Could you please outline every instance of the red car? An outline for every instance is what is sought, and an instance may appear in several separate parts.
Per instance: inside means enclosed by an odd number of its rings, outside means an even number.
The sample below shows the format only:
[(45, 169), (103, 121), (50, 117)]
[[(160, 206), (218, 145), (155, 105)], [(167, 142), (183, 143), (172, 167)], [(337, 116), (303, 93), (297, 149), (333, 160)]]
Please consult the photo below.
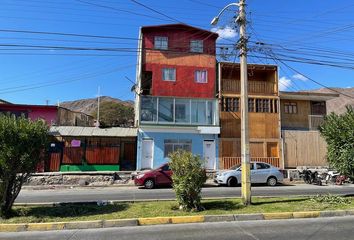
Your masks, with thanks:
[(172, 172), (170, 168), (169, 167), (168, 163), (166, 163), (156, 169), (151, 170), (146, 172), (143, 172), (134, 177), (134, 182), (136, 186), (143, 186), (148, 189), (151, 189), (157, 186), (171, 186), (172, 184), (172, 177), (171, 179)]

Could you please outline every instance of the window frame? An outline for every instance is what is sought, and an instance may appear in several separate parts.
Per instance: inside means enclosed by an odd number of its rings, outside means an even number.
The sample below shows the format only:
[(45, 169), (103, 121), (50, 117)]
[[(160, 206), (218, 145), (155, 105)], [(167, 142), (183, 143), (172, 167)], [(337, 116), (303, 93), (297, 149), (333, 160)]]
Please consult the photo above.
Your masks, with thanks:
[(192, 152), (192, 140), (190, 139), (164, 139), (164, 158), (168, 158), (168, 156), (171, 152), (167, 153), (166, 150), (166, 145), (168, 146), (172, 146), (172, 152), (178, 151), (176, 150), (181, 149)]
[[(176, 68), (170, 67), (165, 67), (163, 68), (162, 69), (162, 79), (161, 77), (162, 81), (176, 82)], [(169, 71), (173, 70), (174, 74), (174, 79), (164, 79), (165, 75), (165, 71), (164, 73), (165, 70)], [(170, 72), (166, 75), (170, 76)]]
[(197, 53), (203, 53), (204, 51), (204, 44), (203, 40), (190, 40), (190, 52)]
[(298, 112), (297, 103), (295, 102), (285, 102), (284, 105), (284, 113), (289, 114), (297, 114)]
[[(204, 69), (200, 70), (195, 70), (194, 73), (194, 81), (197, 83), (203, 84), (207, 84), (208, 82), (208, 71)], [(205, 82), (198, 81), (198, 72), (200, 75), (203, 71), (205, 74)]]
[[(154, 49), (163, 50), (168, 50), (168, 37), (164, 36), (155, 36), (154, 39)], [(166, 42), (166, 46), (162, 43), (165, 42)], [(157, 44), (158, 43), (160, 44)]]

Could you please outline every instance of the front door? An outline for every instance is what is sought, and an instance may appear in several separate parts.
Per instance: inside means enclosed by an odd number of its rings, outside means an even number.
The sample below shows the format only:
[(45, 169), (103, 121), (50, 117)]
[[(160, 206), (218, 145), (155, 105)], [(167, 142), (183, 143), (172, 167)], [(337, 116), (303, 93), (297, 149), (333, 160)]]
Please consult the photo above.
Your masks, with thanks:
[(153, 140), (151, 139), (144, 139), (142, 142), (142, 156), (141, 165), (141, 169), (150, 169), (152, 168), (153, 158)]
[(205, 164), (205, 168), (208, 169), (215, 169), (215, 160), (216, 156), (215, 141), (213, 140), (204, 140), (203, 145), (203, 149)]

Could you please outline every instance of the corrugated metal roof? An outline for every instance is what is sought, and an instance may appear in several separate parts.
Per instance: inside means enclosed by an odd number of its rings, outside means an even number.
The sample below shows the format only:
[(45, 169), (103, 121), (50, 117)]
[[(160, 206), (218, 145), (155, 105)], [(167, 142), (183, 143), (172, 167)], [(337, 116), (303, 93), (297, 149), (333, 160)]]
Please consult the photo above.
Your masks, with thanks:
[(137, 129), (135, 128), (122, 128), (120, 127), (106, 128), (88, 127), (70, 126), (51, 126), (50, 129), (49, 134), (55, 136), (87, 136), (108, 137), (136, 137), (137, 135)]

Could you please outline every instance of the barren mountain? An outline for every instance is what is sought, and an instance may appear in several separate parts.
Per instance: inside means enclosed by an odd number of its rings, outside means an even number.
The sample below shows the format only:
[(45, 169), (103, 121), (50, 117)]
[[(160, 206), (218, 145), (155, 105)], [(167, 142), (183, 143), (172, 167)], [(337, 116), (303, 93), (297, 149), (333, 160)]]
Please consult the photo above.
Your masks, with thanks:
[[(319, 89), (317, 90), (313, 90), (313, 92), (326, 93), (338, 93), (336, 91), (343, 93), (337, 98), (332, 99), (328, 101), (327, 102), (327, 113), (334, 112), (338, 114), (344, 113), (346, 110), (345, 105), (350, 105), (354, 107), (354, 87), (350, 88), (331, 88), (335, 90), (335, 91), (332, 91), (328, 89), (324, 88)], [(352, 95), (352, 98), (348, 97)]]
[[(87, 99), (83, 99), (72, 101), (62, 102), (59, 106), (75, 111), (83, 112), (87, 114), (91, 114), (93, 111), (97, 109), (97, 98), (91, 98)], [(133, 107), (134, 104), (133, 101), (123, 101), (119, 99), (110, 97), (108, 96), (104, 96), (100, 97), (100, 102), (112, 102), (121, 103), (121, 104), (126, 106)]]

